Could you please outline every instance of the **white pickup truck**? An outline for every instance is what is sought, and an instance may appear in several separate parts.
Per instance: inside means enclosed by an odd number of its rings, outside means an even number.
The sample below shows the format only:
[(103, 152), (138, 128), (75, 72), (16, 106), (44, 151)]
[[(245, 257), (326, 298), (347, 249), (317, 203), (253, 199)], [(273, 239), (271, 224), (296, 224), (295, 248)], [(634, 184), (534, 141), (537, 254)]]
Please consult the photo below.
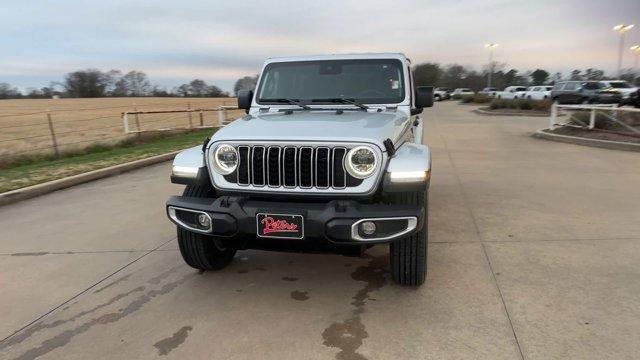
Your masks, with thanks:
[(526, 92), (527, 88), (523, 86), (508, 86), (510, 87), (506, 87), (503, 91), (497, 92), (496, 93), (495, 97), (499, 99), (517, 99), (521, 97), (521, 93), (520, 95), (519, 92)]

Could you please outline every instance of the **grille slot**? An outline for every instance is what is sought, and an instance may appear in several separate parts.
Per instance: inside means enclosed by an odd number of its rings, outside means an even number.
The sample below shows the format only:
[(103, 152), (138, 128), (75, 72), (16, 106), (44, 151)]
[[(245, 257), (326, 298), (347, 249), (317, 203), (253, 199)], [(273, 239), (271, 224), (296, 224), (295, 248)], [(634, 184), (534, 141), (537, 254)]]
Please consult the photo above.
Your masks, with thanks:
[(329, 148), (324, 147), (316, 148), (315, 164), (316, 168), (315, 176), (316, 182), (316, 187), (321, 188), (328, 188), (330, 183), (329, 177), (330, 175), (330, 152)]
[(277, 187), (281, 186), (281, 155), (282, 149), (279, 147), (269, 147), (267, 153), (267, 177), (268, 185), (272, 187)]
[(261, 146), (254, 146), (252, 149), (252, 161), (251, 159), (252, 167), (252, 184), (255, 186), (265, 186), (265, 147)]
[(283, 186), (285, 187), (292, 188), (296, 186), (297, 182), (297, 149), (293, 147), (287, 147), (284, 149), (283, 164)]
[(292, 189), (296, 188), (307, 189), (342, 189), (356, 187), (362, 184), (363, 180), (354, 178), (347, 173), (344, 167), (344, 159), (348, 151), (348, 147), (306, 146), (296, 146), (288, 145), (284, 146), (272, 145), (268, 146), (258, 145), (238, 145), (239, 163), (235, 174), (225, 177), (226, 181), (234, 182), (242, 186), (248, 186)]
[(249, 156), (250, 148), (247, 146), (239, 146), (238, 149), (239, 157), (239, 161), (237, 173), (237, 181), (239, 185), (250, 185), (249, 175), (250, 167)]
[(346, 148), (334, 148), (332, 156), (333, 166), (333, 175), (332, 179), (334, 188), (346, 188), (346, 180), (347, 173), (343, 166), (343, 160), (346, 154)]
[(299, 186), (302, 188), (311, 188), (313, 185), (313, 148), (309, 147), (301, 147), (299, 150)]

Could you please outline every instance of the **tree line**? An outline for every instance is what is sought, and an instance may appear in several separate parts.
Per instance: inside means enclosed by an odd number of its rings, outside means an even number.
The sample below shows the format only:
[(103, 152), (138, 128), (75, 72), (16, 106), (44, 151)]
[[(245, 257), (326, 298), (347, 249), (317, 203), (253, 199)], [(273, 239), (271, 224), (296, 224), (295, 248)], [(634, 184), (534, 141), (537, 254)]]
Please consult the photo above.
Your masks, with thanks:
[[(157, 85), (152, 85), (144, 72), (135, 70), (124, 73), (118, 69), (105, 72), (95, 69), (73, 71), (65, 75), (63, 82), (52, 82), (47, 86), (38, 89), (30, 88), (25, 94), (8, 84), (0, 82), (0, 99), (21, 98), (50, 98), (54, 96), (81, 98), (112, 97), (142, 97), (146, 96), (163, 97), (227, 97), (232, 95), (211, 84), (207, 84), (204, 80), (196, 79), (168, 90)], [(441, 65), (437, 63), (426, 62), (414, 66), (414, 78), (418, 86), (430, 86), (454, 88), (470, 88), (477, 91), (486, 87), (489, 65), (480, 71), (458, 64)], [(521, 72), (513, 68), (507, 69), (507, 64), (494, 62), (492, 66), (492, 87), (502, 89), (508, 86), (526, 86), (547, 84), (551, 85), (560, 80), (601, 80), (610, 79), (603, 70), (592, 68), (571, 71), (565, 79), (560, 72), (553, 74), (543, 69)], [(258, 79), (258, 75), (240, 77), (235, 83), (232, 94), (236, 95), (241, 90), (254, 89)], [(620, 78), (633, 83), (633, 71), (627, 70)]]
[[(422, 63), (414, 66), (414, 78), (418, 86), (431, 86), (453, 88), (469, 88), (475, 91), (480, 90), (487, 86), (487, 80), (490, 68), (488, 64), (482, 71), (477, 71), (459, 64), (441, 65), (437, 63)], [(543, 69), (536, 69), (531, 71), (521, 72), (512, 68), (507, 70), (507, 63), (493, 63), (491, 86), (500, 89), (510, 86), (527, 86), (548, 84), (552, 85), (556, 82), (563, 80), (570, 80), (581, 81), (614, 79), (607, 76), (603, 70), (593, 68), (589, 68), (583, 71), (578, 69), (571, 71), (566, 79), (560, 71), (553, 74)], [(620, 78), (633, 83), (634, 75), (630, 68)]]
[(119, 70), (112, 70), (105, 72), (95, 69), (87, 69), (67, 73), (62, 82), (52, 82), (47, 86), (38, 89), (30, 88), (24, 93), (9, 84), (0, 82), (0, 99), (23, 98), (52, 98), (53, 96), (79, 98), (120, 97), (142, 97), (146, 96), (163, 97), (227, 97), (231, 95), (213, 84), (207, 84), (204, 80), (196, 79), (169, 90), (157, 85), (152, 85), (144, 72), (135, 70), (124, 73)]

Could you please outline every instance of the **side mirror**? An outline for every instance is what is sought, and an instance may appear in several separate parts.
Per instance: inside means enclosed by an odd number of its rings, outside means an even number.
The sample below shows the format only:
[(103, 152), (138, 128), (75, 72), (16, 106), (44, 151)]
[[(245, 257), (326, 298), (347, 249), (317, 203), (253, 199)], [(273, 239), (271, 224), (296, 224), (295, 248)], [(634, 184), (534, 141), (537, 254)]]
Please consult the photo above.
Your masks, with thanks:
[(251, 106), (252, 101), (253, 97), (253, 91), (251, 90), (242, 90), (238, 92), (237, 100), (238, 102), (238, 108), (241, 109), (245, 109), (245, 112), (248, 113)]
[(415, 108), (420, 109), (433, 106), (433, 86), (425, 86), (423, 87), (417, 87), (415, 91)]

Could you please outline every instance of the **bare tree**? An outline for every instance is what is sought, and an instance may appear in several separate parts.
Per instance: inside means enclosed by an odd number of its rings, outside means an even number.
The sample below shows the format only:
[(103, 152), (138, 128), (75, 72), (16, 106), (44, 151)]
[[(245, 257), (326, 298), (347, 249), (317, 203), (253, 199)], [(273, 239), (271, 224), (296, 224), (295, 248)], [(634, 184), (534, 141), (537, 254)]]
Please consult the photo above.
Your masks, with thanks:
[(258, 76), (257, 74), (253, 76), (245, 76), (237, 80), (234, 86), (233, 90), (235, 95), (237, 96), (238, 92), (242, 90), (254, 90), (256, 86), (258, 80)]
[(88, 98), (100, 97), (105, 96), (106, 91), (105, 91), (109, 83), (109, 76), (106, 74), (96, 69), (85, 69), (66, 74), (64, 84), (65, 90), (68, 95), (73, 97)]
[(0, 99), (8, 99), (22, 97), (22, 95), (18, 89), (14, 87), (7, 83), (0, 83)]

